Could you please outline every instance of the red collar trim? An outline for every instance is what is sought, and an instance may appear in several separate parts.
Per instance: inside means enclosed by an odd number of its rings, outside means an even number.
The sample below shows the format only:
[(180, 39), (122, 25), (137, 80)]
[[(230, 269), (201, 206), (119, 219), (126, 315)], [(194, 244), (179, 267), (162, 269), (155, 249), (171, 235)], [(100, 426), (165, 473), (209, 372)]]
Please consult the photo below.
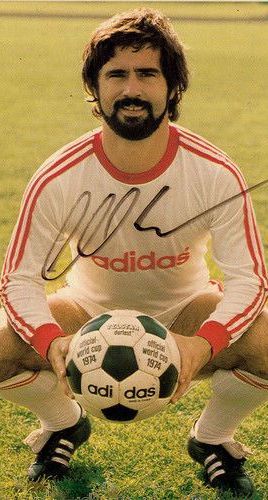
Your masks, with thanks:
[(102, 133), (101, 131), (96, 134), (94, 138), (94, 150), (97, 157), (100, 162), (113, 178), (127, 184), (141, 184), (146, 183), (155, 179), (168, 169), (168, 168), (174, 159), (178, 149), (179, 141), (178, 130), (170, 125), (169, 128), (169, 138), (167, 148), (165, 153), (161, 160), (149, 170), (141, 173), (127, 173), (120, 170), (111, 163), (104, 152), (102, 142)]

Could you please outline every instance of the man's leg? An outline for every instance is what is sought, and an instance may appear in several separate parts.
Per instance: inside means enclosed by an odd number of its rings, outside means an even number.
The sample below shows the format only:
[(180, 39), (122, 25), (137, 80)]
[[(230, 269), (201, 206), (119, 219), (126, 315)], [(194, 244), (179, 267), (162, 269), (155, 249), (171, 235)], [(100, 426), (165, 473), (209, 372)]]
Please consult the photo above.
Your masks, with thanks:
[[(52, 475), (60, 474), (66, 472), (71, 455), (82, 439), (83, 441), (89, 436), (89, 423), (81, 413), (81, 409), (79, 405), (64, 394), (59, 383), (48, 362), (44, 360), (7, 325), (2, 325), (0, 329), (0, 340), (3, 348), (0, 354), (1, 377), (0, 388), (0, 397), (26, 407), (36, 414), (41, 422), (41, 429), (32, 433), (26, 441), (36, 453), (40, 452), (44, 457), (44, 450), (48, 450), (45, 456), (46, 463), (44, 468), (44, 459), (35, 464), (30, 471), (30, 479), (36, 480), (44, 473), (48, 472)], [(74, 333), (90, 318), (80, 307), (73, 303), (60, 298), (55, 294), (48, 298), (53, 316), (68, 335)], [(57, 452), (53, 458), (53, 469), (46, 458), (54, 451), (51, 444), (64, 428), (75, 440), (69, 444), (70, 450), (66, 444), (61, 452)]]
[[(212, 378), (213, 396), (195, 425), (189, 444), (189, 450), (191, 457), (202, 463), (207, 460), (208, 477), (213, 486), (221, 486), (222, 482), (239, 491), (242, 495), (251, 489), (249, 480), (238, 467), (238, 483), (234, 477), (226, 484), (224, 467), (222, 463), (228, 462), (228, 453), (240, 460), (244, 454), (243, 448), (234, 442), (234, 432), (243, 419), (260, 405), (268, 401), (268, 315), (265, 310), (257, 319), (248, 331), (236, 342), (220, 354), (202, 370), (201, 375), (213, 374)], [(176, 332), (190, 336), (195, 332), (215, 308), (217, 303), (221, 299), (216, 296), (210, 294), (200, 297), (187, 306), (178, 318), (171, 329)], [(235, 469), (237, 462), (230, 460), (231, 467)], [(212, 457), (210, 462), (207, 457)]]

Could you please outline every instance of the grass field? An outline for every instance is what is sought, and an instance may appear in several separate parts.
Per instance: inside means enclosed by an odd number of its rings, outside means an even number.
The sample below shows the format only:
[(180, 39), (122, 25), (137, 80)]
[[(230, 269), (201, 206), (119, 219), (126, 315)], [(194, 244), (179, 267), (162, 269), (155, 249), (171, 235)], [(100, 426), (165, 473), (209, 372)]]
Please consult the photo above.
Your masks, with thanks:
[[(91, 32), (99, 23), (98, 15), (103, 16), (128, 8), (129, 2), (48, 3), (42, 2), (0, 2), (1, 72), (0, 89), (2, 118), (0, 125), (2, 137), (0, 179), (0, 265), (3, 261), (4, 254), (17, 214), (23, 189), (38, 165), (57, 148), (100, 124), (91, 117), (89, 105), (84, 102), (80, 74), (82, 49)], [(193, 465), (185, 451), (187, 435), (193, 421), (199, 414), (210, 393), (209, 385), (203, 382), (187, 396), (161, 414), (141, 423), (124, 426), (108, 424), (93, 418), (93, 434), (88, 446), (78, 451), (69, 478), (57, 484), (43, 482), (38, 485), (29, 485), (24, 477), (32, 455), (21, 441), (36, 425), (36, 418), (26, 410), (0, 400), (1, 411), (0, 438), (0, 500), (80, 500), (84, 499), (157, 500), (180, 499), (196, 500), (217, 499), (217, 495), (202, 484), (199, 468)], [(268, 4), (185, 4), (178, 2), (154, 3), (151, 4), (176, 17), (175, 27), (186, 46), (192, 74), (190, 89), (184, 99), (180, 123), (205, 137), (227, 151), (240, 166), (250, 185), (268, 178), (267, 133), (268, 109), (268, 61), (267, 56), (268, 36), (267, 23), (249, 19), (268, 15)], [(254, 480), (259, 492), (255, 499), (268, 499), (267, 462), (267, 407), (259, 409), (244, 421), (236, 437), (251, 446), (255, 453), (248, 463), (248, 469)], [(267, 186), (253, 192), (252, 196), (263, 239), (267, 261), (268, 251)], [(204, 21), (178, 21), (179, 16), (204, 16)], [(51, 16), (19, 17), (26, 12), (34, 14), (47, 13)], [(81, 15), (69, 19), (65, 13)], [(205, 20), (207, 16), (220, 19), (212, 21)], [(230, 21), (220, 22), (221, 17), (228, 17)], [(82, 18), (91, 14), (95, 19)], [(216, 269), (211, 265), (212, 273), (217, 273)], [(144, 4), (135, 1), (132, 6)], [(59, 12), (63, 17), (52, 16)]]

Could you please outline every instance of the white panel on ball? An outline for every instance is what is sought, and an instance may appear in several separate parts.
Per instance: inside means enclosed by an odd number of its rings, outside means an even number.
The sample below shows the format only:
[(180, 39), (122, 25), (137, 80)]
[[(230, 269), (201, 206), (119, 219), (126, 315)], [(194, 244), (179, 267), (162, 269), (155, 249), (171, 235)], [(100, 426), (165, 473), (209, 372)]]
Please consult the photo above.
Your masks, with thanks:
[(140, 369), (149, 374), (156, 376), (160, 376), (167, 368), (171, 362), (170, 355), (168, 349), (168, 345), (167, 341), (149, 333), (145, 333), (145, 334), (134, 347), (134, 352), (135, 352), (138, 363)]
[(129, 316), (122, 315), (122, 311), (114, 311), (112, 317), (105, 322), (100, 328), (100, 331), (109, 345), (123, 345), (133, 347), (137, 342), (143, 335), (145, 331), (142, 325), (138, 319), (134, 317), (131, 317), (131, 321), (129, 320)]
[(146, 407), (141, 409), (138, 413), (134, 420), (135, 421), (137, 421), (145, 419), (154, 415), (158, 413), (165, 408), (168, 404), (170, 400), (170, 398), (165, 398), (167, 399), (156, 400), (150, 405), (146, 406)]
[(118, 403), (119, 399), (119, 384), (111, 376), (106, 373), (101, 369), (98, 369), (88, 373), (83, 374), (82, 379), (81, 387), (83, 396), (85, 401), (85, 407), (91, 409), (91, 407), (99, 408), (104, 409)]
[(152, 402), (158, 399), (159, 393), (159, 380), (155, 377), (151, 375), (148, 375), (143, 372), (139, 370), (121, 382), (119, 388), (119, 397), (120, 403), (132, 409), (139, 410), (153, 404)]
[(75, 350), (69, 349), (69, 353), (73, 352), (73, 360), (81, 373), (85, 373), (90, 370), (94, 370), (100, 368), (108, 346), (105, 340), (99, 331), (94, 331), (83, 334), (79, 337), (75, 345)]

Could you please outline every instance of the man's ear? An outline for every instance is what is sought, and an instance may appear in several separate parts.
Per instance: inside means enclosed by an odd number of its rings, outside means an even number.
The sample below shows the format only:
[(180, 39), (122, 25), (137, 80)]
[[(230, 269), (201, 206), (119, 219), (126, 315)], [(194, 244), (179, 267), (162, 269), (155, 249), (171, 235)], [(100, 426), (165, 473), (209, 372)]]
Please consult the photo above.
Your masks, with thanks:
[(92, 88), (92, 89), (91, 93), (94, 99), (94, 101), (97, 101), (98, 99), (98, 93), (96, 88)]
[(89, 90), (88, 88), (87, 93), (89, 97), (85, 100), (92, 103), (97, 102), (98, 102), (99, 98), (98, 100), (98, 95), (95, 89), (91, 89)]
[(176, 93), (176, 89), (174, 88), (171, 92), (169, 97), (169, 101), (173, 99)]

